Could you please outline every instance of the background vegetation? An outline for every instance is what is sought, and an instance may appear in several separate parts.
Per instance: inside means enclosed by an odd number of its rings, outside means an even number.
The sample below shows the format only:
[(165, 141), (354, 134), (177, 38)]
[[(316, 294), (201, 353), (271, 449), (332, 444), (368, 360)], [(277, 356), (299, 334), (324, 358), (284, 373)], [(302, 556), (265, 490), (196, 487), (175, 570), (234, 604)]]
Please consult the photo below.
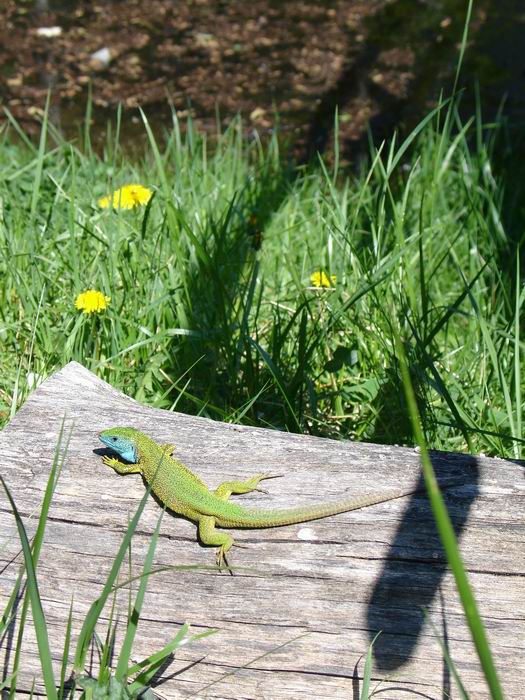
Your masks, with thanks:
[[(515, 457), (521, 456), (522, 354), (520, 323), (523, 299), (518, 251), (519, 229), (505, 187), (505, 134), (501, 122), (484, 127), (480, 115), (462, 124), (454, 107), (447, 103), (428, 115), (403, 142), (395, 138), (371, 149), (370, 162), (357, 173), (339, 170), (337, 151), (330, 165), (294, 166), (280, 151), (277, 136), (264, 146), (256, 136), (245, 137), (240, 121), (211, 139), (188, 124), (183, 136), (176, 120), (163, 145), (156, 144), (148, 126), (150, 148), (141, 161), (129, 162), (119, 147), (119, 119), (101, 156), (92, 152), (87, 129), (79, 147), (63, 141), (44, 120), (40, 145), (34, 147), (11, 123), (0, 142), (0, 259), (1, 419), (4, 424), (40, 381), (70, 360), (77, 360), (126, 393), (150, 405), (294, 431), (396, 444), (413, 442), (395, 350), (394, 326), (400, 326), (427, 442), (435, 448), (481, 451)], [(99, 208), (98, 199), (126, 183), (141, 183), (156, 192), (148, 205), (126, 210)], [(74, 307), (76, 295), (92, 287), (112, 298), (107, 310), (84, 315)], [(329, 287), (312, 287), (311, 274), (322, 270), (332, 281)]]

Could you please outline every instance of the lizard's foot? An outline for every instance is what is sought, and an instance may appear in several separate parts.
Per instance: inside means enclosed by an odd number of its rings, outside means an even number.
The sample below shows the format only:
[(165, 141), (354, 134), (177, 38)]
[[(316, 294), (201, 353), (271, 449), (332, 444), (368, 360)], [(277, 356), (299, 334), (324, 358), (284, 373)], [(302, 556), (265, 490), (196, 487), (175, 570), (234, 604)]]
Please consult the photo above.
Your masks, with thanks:
[(118, 471), (122, 464), (117, 458), (108, 456), (109, 455), (104, 455), (102, 458), (104, 464)]
[(201, 540), (204, 544), (216, 546), (218, 547), (216, 554), (216, 563), (221, 571), (225, 564), (227, 569), (231, 570), (227, 561), (226, 554), (229, 550), (234, 542), (232, 536), (225, 532), (218, 531), (215, 526), (215, 519), (211, 516), (201, 516), (199, 520), (199, 535)]
[(118, 473), (122, 475), (126, 474), (135, 473), (141, 473), (141, 468), (140, 464), (126, 463), (119, 461), (117, 458), (106, 455), (102, 457), (104, 464), (112, 468)]
[(221, 572), (224, 568), (225, 570), (229, 571), (230, 575), (234, 576), (234, 571), (230, 565), (226, 555), (226, 552), (230, 550), (231, 547), (236, 547), (245, 549), (249, 548), (248, 545), (241, 544), (235, 541), (226, 549), (223, 547), (218, 548), (216, 555), (216, 564)]
[(252, 477), (244, 482), (243, 483), (247, 490), (246, 492), (252, 491), (256, 491), (261, 492), (267, 494), (268, 492), (267, 490), (259, 487), (259, 483), (263, 480), (281, 477), (283, 475), (277, 474), (273, 474), (269, 472), (257, 474)]
[(216, 555), (216, 564), (221, 572), (224, 569), (228, 570), (233, 576), (233, 572), (229, 564), (224, 547), (220, 546), (217, 550)]
[(268, 473), (260, 473), (262, 474), (257, 474), (245, 481), (232, 481), (222, 483), (215, 491), (215, 495), (223, 500), (227, 500), (231, 494), (243, 494), (256, 491), (267, 493), (267, 491), (259, 487), (260, 480), (274, 478), (281, 475), (279, 475)]

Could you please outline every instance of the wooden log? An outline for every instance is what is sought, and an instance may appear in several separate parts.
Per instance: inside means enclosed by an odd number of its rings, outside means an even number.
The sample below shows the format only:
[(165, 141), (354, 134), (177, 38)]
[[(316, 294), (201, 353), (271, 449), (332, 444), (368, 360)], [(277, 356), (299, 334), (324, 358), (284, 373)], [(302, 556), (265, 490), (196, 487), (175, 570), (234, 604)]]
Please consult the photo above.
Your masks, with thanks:
[[(382, 630), (375, 647), (372, 689), (378, 688), (382, 699), (458, 697), (434, 631), (424, 619), (425, 608), (439, 635), (445, 640), (467, 690), (475, 700), (488, 696), (455, 587), (447, 567), (426, 496), (422, 491), (410, 497), (301, 525), (264, 530), (239, 530), (232, 534), (247, 549), (234, 549), (232, 563), (240, 568), (233, 576), (213, 570), (165, 571), (151, 577), (133, 655), (140, 660), (167, 643), (185, 620), (198, 630), (217, 628), (219, 633), (181, 649), (156, 680), (162, 698), (286, 699), (359, 697), (365, 654), (372, 638)], [(52, 504), (38, 574), (55, 664), (59, 664), (71, 596), (75, 636), (92, 601), (99, 595), (129, 520), (145, 490), (140, 476), (120, 477), (101, 462), (97, 432), (117, 424), (136, 427), (164, 442), (175, 442), (178, 456), (212, 486), (230, 478), (243, 478), (264, 469), (283, 476), (267, 483), (270, 495), (256, 493), (238, 497), (251, 506), (286, 507), (422, 485), (418, 452), (414, 449), (322, 439), (227, 424), (145, 407), (118, 392), (77, 363), (71, 363), (39, 387), (0, 435), (0, 471), (9, 485), (28, 529), (33, 534), (62, 419), (72, 432), (65, 464)], [(434, 453), (432, 457), (458, 537), (507, 698), (521, 700), (524, 695), (520, 678), (525, 665), (524, 463), (460, 454)], [(163, 521), (154, 567), (182, 564), (213, 565), (214, 551), (197, 544), (195, 524), (167, 514)], [(14, 520), (3, 492), (0, 499), (0, 612), (14, 584), (20, 559)], [(160, 511), (158, 504), (150, 498), (133, 542), (132, 571), (138, 574)], [(28, 629), (18, 686), (28, 693), (35, 677), (37, 694), (44, 694), (35, 637)], [(0, 640), (0, 667), (5, 675), (13, 657), (13, 631)], [(126, 592), (118, 598), (121, 618), (126, 618)]]

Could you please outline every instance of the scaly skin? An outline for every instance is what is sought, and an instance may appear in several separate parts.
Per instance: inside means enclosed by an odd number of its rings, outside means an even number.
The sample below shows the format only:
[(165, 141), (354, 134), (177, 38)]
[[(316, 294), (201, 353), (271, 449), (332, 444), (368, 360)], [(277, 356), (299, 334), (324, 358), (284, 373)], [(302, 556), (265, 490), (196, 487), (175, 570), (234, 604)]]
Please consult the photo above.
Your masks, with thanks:
[(263, 490), (259, 486), (260, 481), (273, 477), (268, 473), (258, 474), (245, 481), (224, 482), (215, 491), (211, 491), (203, 481), (173, 456), (174, 446), (170, 444), (160, 445), (141, 432), (132, 428), (116, 427), (102, 432), (99, 436), (102, 442), (127, 461), (123, 462), (114, 457), (104, 456), (102, 461), (120, 474), (141, 473), (154, 494), (169, 509), (198, 523), (199, 536), (204, 544), (218, 546), (217, 563), (222, 568), (223, 563), (227, 563), (226, 554), (235, 543), (231, 534), (217, 531), (216, 526), (227, 528), (267, 528), (310, 521), (392, 500), (414, 493), (410, 491), (392, 492), (374, 496), (365, 496), (320, 505), (277, 510), (247, 509), (228, 500), (231, 494), (240, 494)]

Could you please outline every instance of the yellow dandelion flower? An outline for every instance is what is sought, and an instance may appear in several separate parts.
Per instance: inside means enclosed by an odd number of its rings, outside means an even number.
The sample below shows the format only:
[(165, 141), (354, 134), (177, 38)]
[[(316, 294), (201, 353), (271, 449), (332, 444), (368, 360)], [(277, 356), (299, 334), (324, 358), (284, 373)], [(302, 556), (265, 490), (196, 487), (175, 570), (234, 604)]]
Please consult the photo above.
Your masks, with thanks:
[(107, 308), (112, 298), (104, 295), (102, 292), (96, 290), (90, 289), (78, 295), (75, 300), (75, 307), (80, 311), (86, 314), (103, 311)]
[(98, 205), (102, 208), (107, 208), (112, 207), (118, 209), (131, 209), (138, 205), (144, 205), (148, 203), (154, 193), (151, 190), (139, 184), (130, 184), (122, 187), (115, 191), (110, 195), (104, 197), (98, 200)]
[(311, 286), (317, 288), (326, 288), (335, 286), (337, 280), (336, 275), (331, 275), (330, 277), (323, 271), (315, 271), (310, 277)]

